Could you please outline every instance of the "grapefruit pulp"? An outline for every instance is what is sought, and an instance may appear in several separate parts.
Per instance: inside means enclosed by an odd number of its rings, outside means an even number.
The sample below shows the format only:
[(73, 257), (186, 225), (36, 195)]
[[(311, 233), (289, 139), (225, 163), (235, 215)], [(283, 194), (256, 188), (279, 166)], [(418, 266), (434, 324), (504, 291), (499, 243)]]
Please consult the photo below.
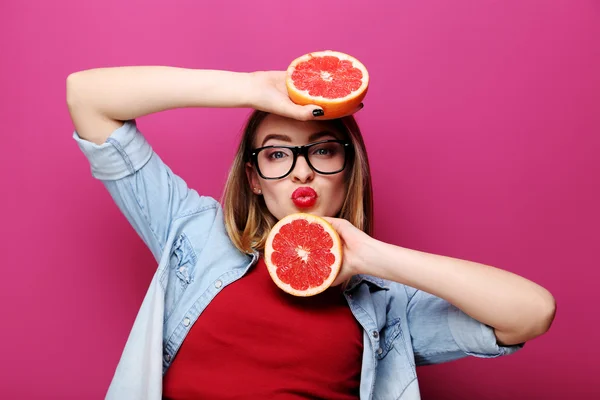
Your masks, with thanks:
[(328, 50), (318, 52), (308, 53), (294, 60), (287, 69), (286, 84), (289, 97), (295, 103), (301, 105), (315, 104), (323, 108), (325, 117), (332, 118), (338, 118), (351, 113), (357, 108), (366, 95), (369, 83), (369, 75), (365, 66), (355, 58), (344, 53)]
[(270, 275), (277, 286), (286, 292), (296, 296), (311, 296), (323, 292), (333, 283), (339, 272), (342, 262), (342, 246), (339, 236), (333, 227), (324, 219), (314, 215), (305, 213), (296, 213), (287, 216), (280, 220), (272, 229), (267, 238), (264, 258)]

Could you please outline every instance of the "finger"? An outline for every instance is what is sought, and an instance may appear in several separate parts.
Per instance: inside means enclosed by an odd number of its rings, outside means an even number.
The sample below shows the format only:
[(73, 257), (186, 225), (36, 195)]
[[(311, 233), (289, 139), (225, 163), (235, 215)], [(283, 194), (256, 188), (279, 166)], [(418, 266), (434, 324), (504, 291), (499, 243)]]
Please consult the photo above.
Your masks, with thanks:
[(344, 281), (348, 279), (348, 277), (343, 264), (342, 264), (341, 268), (333, 283), (332, 282), (331, 286), (337, 286), (344, 282)]
[(334, 281), (331, 286), (337, 286), (345, 282), (352, 277), (352, 274), (344, 269), (343, 265), (342, 268)]
[(332, 284), (330, 285), (333, 287), (340, 285), (344, 281), (341, 277), (341, 272), (336, 278)]
[(355, 109), (348, 113), (341, 116), (336, 116), (338, 117), (332, 118), (328, 117), (328, 115), (324, 113), (322, 114), (313, 114), (315, 118), (310, 118), (313, 119), (322, 120), (337, 119), (342, 118), (353, 115), (354, 114), (361, 110), (364, 106), (364, 104), (360, 103)]
[(344, 245), (345, 241), (344, 237), (348, 232), (347, 228), (344, 228), (344, 225), (347, 221), (343, 219), (333, 218), (327, 217), (323, 217), (333, 228), (336, 231)]
[(316, 105), (299, 105), (294, 103), (288, 99), (278, 99), (273, 105), (272, 109), (274, 113), (285, 117), (294, 119), (302, 121), (307, 121), (315, 119), (315, 117), (324, 114), (323, 110), (320, 106)]
[(353, 111), (341, 117), (342, 118), (348, 116), (353, 115), (364, 108), (364, 104), (362, 103), (360, 103)]
[(333, 226), (336, 231), (339, 231), (341, 227), (342, 226), (340, 226), (343, 220), (338, 218), (326, 217), (321, 217), (324, 219), (330, 224)]
[(294, 114), (293, 118), (295, 118), (302, 121), (306, 121), (313, 120), (320, 117), (324, 116), (324, 110), (320, 106), (316, 105), (306, 105), (302, 106), (298, 105), (292, 103), (294, 110)]

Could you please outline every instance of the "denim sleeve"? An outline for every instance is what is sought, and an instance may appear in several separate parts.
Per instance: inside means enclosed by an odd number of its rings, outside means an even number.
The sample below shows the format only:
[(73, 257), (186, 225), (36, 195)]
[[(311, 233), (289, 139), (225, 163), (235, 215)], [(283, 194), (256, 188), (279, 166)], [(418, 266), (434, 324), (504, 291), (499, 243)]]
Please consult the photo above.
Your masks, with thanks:
[(170, 169), (153, 150), (137, 127), (135, 121), (126, 121), (122, 126), (114, 131), (103, 144), (99, 145), (81, 138), (75, 130), (73, 138), (90, 163), (92, 175), (102, 182), (119, 208), (132, 226), (148, 247), (157, 261), (159, 261), (166, 243), (172, 223), (176, 216), (188, 210), (199, 208), (215, 201), (211, 198), (199, 196), (194, 190), (189, 189), (185, 181), (174, 173)]
[(498, 344), (492, 327), (486, 325), (474, 319), (445, 300), (422, 291), (406, 287), (408, 296), (407, 318), (412, 341), (416, 364), (421, 365), (436, 364), (455, 360), (468, 356), (491, 358), (510, 354), (522, 348), (524, 344), (509, 346), (503, 346)]

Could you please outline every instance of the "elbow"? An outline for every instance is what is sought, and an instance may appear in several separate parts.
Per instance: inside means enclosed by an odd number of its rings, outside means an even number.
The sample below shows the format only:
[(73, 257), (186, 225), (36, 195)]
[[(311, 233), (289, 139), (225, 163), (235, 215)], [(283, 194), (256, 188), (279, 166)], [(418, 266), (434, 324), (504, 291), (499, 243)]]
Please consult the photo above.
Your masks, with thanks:
[(535, 336), (539, 336), (547, 332), (550, 328), (554, 320), (556, 313), (556, 301), (554, 297), (548, 292), (546, 292), (540, 301), (540, 305), (538, 305), (537, 318), (536, 317), (537, 322), (534, 331)]
[(530, 322), (526, 326), (522, 334), (525, 338), (525, 341), (533, 339), (546, 333), (550, 328), (554, 320), (556, 313), (556, 302), (553, 296), (549, 292), (544, 291), (536, 303), (534, 307), (532, 307), (530, 317), (529, 316)]
[(506, 327), (506, 329), (495, 329), (495, 333), (499, 343), (503, 345), (512, 345), (521, 344), (536, 338), (548, 332), (554, 320), (556, 312), (556, 302), (553, 296), (549, 292), (545, 292), (537, 301), (528, 308), (528, 312), (524, 314), (520, 314), (519, 318), (520, 322), (515, 321), (512, 327)]
[(66, 80), (66, 102), (69, 109), (73, 108), (78, 102), (78, 96), (80, 76), (79, 72), (69, 74)]

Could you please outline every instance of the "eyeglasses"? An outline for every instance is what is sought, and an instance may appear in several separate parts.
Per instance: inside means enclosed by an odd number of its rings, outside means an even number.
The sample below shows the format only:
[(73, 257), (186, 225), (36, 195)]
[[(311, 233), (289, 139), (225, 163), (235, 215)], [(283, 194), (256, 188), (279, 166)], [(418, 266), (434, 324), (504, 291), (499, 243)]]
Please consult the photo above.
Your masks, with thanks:
[(263, 179), (281, 179), (289, 175), (295, 167), (298, 155), (303, 155), (311, 169), (320, 174), (329, 175), (338, 173), (345, 169), (346, 164), (352, 149), (351, 143), (345, 141), (332, 139), (317, 142), (301, 146), (267, 146), (255, 149), (250, 154), (253, 163), (256, 167), (259, 174)]

